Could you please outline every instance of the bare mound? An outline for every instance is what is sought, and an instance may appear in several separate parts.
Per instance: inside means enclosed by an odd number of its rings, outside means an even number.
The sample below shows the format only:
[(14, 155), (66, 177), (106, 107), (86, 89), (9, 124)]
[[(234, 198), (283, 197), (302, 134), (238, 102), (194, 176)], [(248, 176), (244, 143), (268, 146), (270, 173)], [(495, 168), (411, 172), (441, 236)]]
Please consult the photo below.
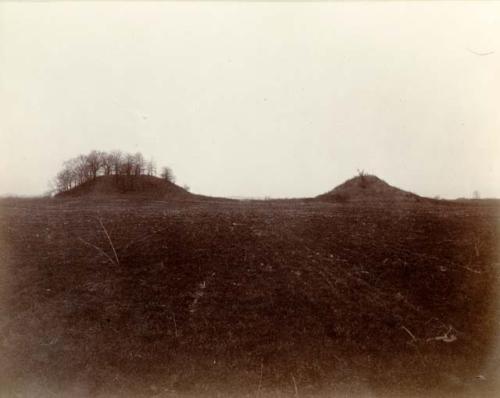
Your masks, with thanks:
[(416, 194), (394, 187), (374, 175), (360, 175), (346, 181), (332, 190), (315, 198), (323, 201), (344, 202), (377, 201), (406, 201), (417, 202), (425, 199)]
[(69, 190), (60, 193), (55, 196), (60, 197), (71, 197), (90, 196), (95, 197), (124, 195), (145, 198), (187, 200), (193, 200), (205, 198), (203, 196), (193, 194), (173, 183), (167, 180), (158, 177), (142, 175), (140, 176), (100, 176), (93, 180), (88, 181)]

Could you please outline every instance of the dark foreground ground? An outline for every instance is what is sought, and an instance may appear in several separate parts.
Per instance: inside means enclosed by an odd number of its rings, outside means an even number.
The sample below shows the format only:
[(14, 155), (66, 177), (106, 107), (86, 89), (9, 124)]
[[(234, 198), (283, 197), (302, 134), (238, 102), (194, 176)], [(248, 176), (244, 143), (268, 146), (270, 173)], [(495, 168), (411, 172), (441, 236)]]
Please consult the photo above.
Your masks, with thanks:
[(500, 359), (497, 349), (498, 322), (497, 305), (500, 231), (498, 206), (487, 204), (409, 204), (405, 205), (331, 204), (290, 202), (174, 204), (159, 201), (95, 200), (17, 200), (0, 201), (1, 308), (0, 329), (0, 396), (5, 397), (134, 397), (221, 396), (225, 397), (390, 396), (496, 396)]

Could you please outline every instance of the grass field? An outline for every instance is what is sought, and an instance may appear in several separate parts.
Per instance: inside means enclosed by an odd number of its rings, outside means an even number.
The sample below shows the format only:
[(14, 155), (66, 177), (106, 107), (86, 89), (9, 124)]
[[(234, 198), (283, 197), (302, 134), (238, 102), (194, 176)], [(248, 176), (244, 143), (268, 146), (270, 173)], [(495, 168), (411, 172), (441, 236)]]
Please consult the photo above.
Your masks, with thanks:
[(1, 397), (214, 396), (442, 396), (486, 396), (494, 393), (499, 362), (495, 352), (498, 327), (497, 305), (500, 229), (500, 206), (489, 203), (375, 203), (341, 204), (293, 201), (231, 202), (170, 202), (134, 199), (75, 199), (4, 199), (0, 203), (1, 292), (2, 296), (0, 386)]

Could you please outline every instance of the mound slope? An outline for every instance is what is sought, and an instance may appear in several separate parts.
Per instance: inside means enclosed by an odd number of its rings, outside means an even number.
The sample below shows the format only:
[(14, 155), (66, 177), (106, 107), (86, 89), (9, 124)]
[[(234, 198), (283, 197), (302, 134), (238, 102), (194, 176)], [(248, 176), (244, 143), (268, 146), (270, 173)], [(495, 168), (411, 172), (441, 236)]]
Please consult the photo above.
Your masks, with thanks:
[(423, 198), (411, 192), (405, 191), (390, 185), (386, 182), (374, 175), (362, 175), (350, 179), (328, 192), (318, 196), (315, 198), (324, 201), (342, 202), (377, 201), (421, 201)]
[(62, 192), (56, 195), (58, 197), (69, 197), (92, 196), (92, 197), (125, 195), (130, 196), (160, 199), (161, 198), (167, 199), (190, 200), (203, 198), (203, 196), (193, 194), (173, 183), (161, 178), (143, 175), (139, 176), (113, 176), (100, 176), (93, 180), (88, 181), (67, 191)]

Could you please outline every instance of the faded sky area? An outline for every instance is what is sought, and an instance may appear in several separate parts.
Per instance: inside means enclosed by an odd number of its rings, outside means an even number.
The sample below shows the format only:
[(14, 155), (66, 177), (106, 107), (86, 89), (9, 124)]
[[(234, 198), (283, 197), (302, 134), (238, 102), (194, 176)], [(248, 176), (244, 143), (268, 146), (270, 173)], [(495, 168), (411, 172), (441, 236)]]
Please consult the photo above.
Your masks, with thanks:
[(399, 187), (425, 196), (468, 197), (477, 189), (483, 197), (500, 197), (500, 3), (496, 2), (317, 2), (313, 3), (173, 2), (81, 2), (58, 2), (0, 3), (0, 194), (42, 194), (65, 160), (93, 149), (141, 152), (161, 165), (171, 166), (180, 184), (188, 184), (193, 192), (211, 195), (293, 197), (312, 196), (325, 192), (354, 175), (359, 167)]

